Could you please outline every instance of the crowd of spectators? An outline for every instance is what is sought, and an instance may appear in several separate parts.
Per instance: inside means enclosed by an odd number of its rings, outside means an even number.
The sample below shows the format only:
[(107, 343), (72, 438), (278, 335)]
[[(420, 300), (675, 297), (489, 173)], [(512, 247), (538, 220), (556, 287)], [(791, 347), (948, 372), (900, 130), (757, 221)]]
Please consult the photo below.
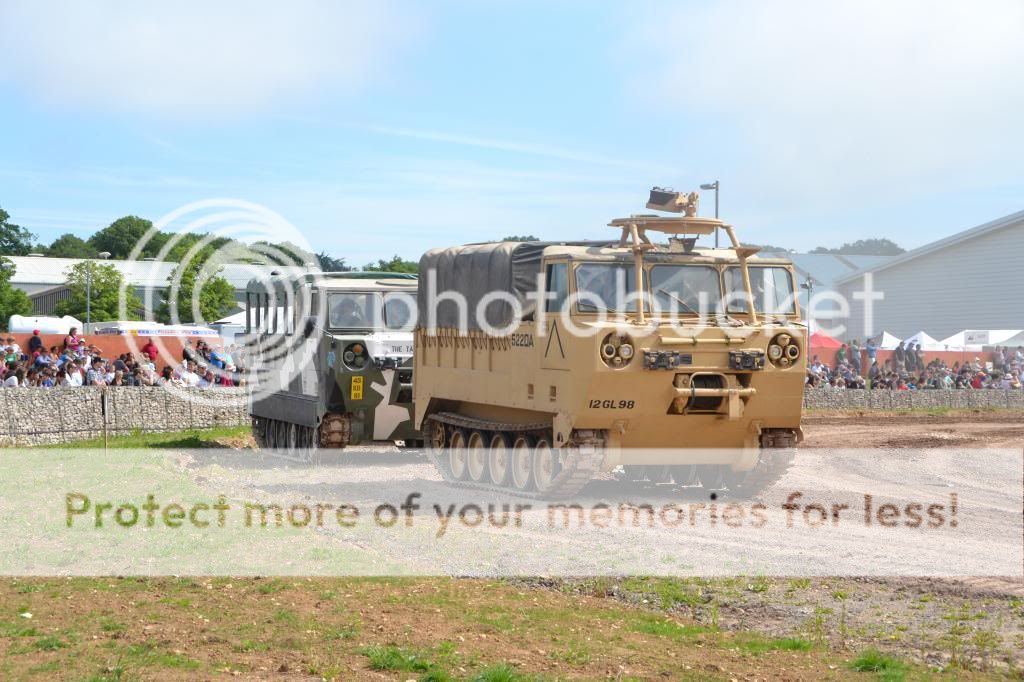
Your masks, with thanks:
[(212, 346), (201, 340), (194, 347), (191, 340), (186, 341), (180, 362), (165, 365), (158, 371), (156, 363), (162, 353), (151, 338), (137, 353), (125, 353), (113, 358), (105, 358), (98, 347), (89, 343), (72, 328), (60, 346), (45, 346), (37, 329), (23, 349), (12, 336), (0, 341), (0, 352), (4, 356), (0, 370), (0, 385), (5, 388), (22, 387), (97, 386), (157, 386), (166, 384), (193, 387), (236, 386), (245, 384), (244, 349), (233, 344)]
[(1000, 347), (991, 352), (991, 362), (985, 362), (978, 356), (964, 362), (956, 361), (950, 366), (940, 358), (928, 359), (920, 344), (899, 344), (890, 357), (879, 362), (877, 346), (870, 340), (863, 347), (855, 340), (837, 350), (834, 365), (824, 364), (816, 354), (808, 367), (806, 381), (808, 387), (841, 389), (848, 388), (865, 388), (901, 390), (948, 389), (1021, 389), (1024, 372), (1024, 349)]

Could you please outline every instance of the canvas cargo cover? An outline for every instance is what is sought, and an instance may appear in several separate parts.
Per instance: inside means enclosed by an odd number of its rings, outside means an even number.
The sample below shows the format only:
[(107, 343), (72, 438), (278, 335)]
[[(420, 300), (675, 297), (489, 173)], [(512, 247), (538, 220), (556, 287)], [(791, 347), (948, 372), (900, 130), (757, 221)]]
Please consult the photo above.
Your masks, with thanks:
[[(447, 299), (435, 304), (436, 311), (431, 313), (428, 293), (431, 281), (437, 298), (446, 292), (454, 292), (462, 295), (468, 303), (467, 330), (481, 330), (481, 325), (475, 313), (480, 302), (489, 292), (505, 292), (520, 303), (525, 318), (534, 313), (535, 300), (526, 298), (528, 294), (536, 290), (544, 249), (549, 242), (497, 242), (436, 249), (429, 251), (422, 256), (419, 263), (418, 320), (421, 327), (432, 329), (459, 329), (462, 325), (457, 304)], [(507, 296), (491, 302), (486, 309), (485, 320), (493, 328), (509, 327), (514, 321), (514, 308)]]

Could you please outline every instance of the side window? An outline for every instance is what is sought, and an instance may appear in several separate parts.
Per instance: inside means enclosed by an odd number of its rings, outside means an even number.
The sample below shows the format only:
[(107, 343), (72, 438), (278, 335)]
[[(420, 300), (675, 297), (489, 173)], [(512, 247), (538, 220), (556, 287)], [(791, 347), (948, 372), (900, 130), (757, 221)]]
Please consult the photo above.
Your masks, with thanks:
[(556, 263), (547, 266), (546, 275), (546, 286), (548, 295), (545, 308), (546, 312), (560, 312), (568, 296), (568, 288), (567, 263)]

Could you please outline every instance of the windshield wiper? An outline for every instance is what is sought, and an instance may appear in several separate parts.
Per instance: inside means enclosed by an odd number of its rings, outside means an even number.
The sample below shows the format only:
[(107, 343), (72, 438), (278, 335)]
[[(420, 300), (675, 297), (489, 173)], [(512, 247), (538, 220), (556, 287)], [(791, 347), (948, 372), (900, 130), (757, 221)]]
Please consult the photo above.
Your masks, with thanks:
[(684, 307), (690, 313), (700, 316), (703, 314), (694, 309), (681, 298), (663, 288), (660, 288), (656, 291), (676, 301)]

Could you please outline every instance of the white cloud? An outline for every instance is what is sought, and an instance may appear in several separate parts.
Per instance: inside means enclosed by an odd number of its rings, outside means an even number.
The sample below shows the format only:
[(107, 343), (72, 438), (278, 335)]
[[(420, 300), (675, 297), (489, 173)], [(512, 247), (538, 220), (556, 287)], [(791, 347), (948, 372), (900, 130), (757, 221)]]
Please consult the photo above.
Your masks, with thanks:
[(927, 1), (846, 0), (830, 2), (783, 0), (776, 2), (708, 3), (644, 14), (657, 17), (629, 38), (628, 45), (642, 45), (644, 69), (652, 73), (639, 88), (697, 117), (708, 133), (727, 140), (746, 184), (771, 191), (797, 186), (789, 196), (805, 201), (816, 192), (830, 200), (843, 193), (858, 204), (857, 192), (877, 189), (925, 191), (958, 182), (965, 190), (980, 187), (1018, 171), (1024, 144), (1024, 129), (1019, 125), (1024, 102), (1024, 5), (1017, 0), (989, 0), (973, 3)]
[(516, 140), (479, 137), (450, 132), (381, 126), (368, 126), (365, 130), (380, 134), (462, 146), (466, 146), (518, 154), (537, 156), (573, 162), (579, 164), (593, 164), (640, 169), (665, 171), (665, 166), (650, 163), (590, 154), (550, 145)]
[(414, 35), (412, 15), (392, 7), (390, 2), (318, 2), (311, 0), (276, 2), (270, 0), (206, 2), (191, 0), (173, 3), (83, 2), (66, 1), (41, 3), (30, 0), (0, 3), (0, 79), (10, 79), (38, 95), (59, 103), (118, 111), (140, 111), (170, 116), (217, 118), (292, 103), (297, 99), (349, 91), (380, 75), (380, 65), (402, 49)]

